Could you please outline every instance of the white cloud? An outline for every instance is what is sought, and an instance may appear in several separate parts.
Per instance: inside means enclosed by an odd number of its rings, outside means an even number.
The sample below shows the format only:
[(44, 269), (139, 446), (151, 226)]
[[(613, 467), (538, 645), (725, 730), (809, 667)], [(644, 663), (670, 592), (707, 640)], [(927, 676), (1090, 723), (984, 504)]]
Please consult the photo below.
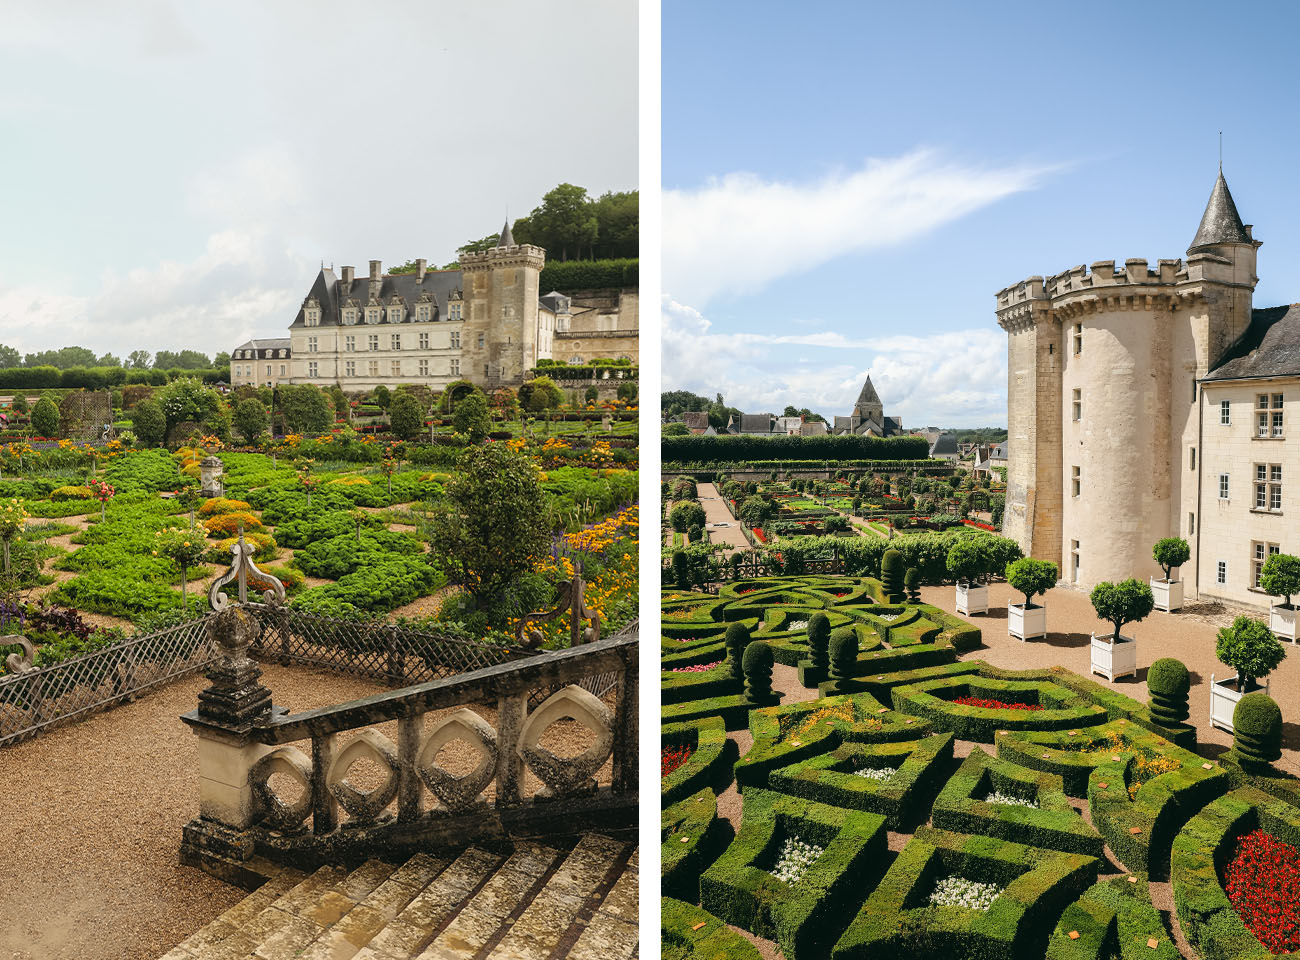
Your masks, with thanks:
[[(902, 416), (905, 427), (932, 425), (955, 426), (997, 425), (1006, 420), (1006, 342), (1001, 331), (982, 328), (941, 333), (926, 337), (897, 335), (875, 338), (850, 338), (834, 333), (784, 335), (714, 332), (712, 323), (698, 310), (664, 295), (662, 305), (662, 369), (665, 389), (686, 389), (709, 396), (721, 392), (729, 405), (750, 412), (780, 412), (785, 406), (806, 407), (827, 417), (847, 415), (868, 372), (883, 400), (887, 416)], [(824, 353), (805, 351), (813, 360), (790, 365), (790, 347), (823, 348)]]
[(860, 169), (834, 173), (812, 182), (796, 183), (767, 180), (751, 173), (737, 172), (709, 180), (702, 188), (663, 191), (664, 288), (683, 301), (705, 305), (718, 295), (754, 293), (779, 276), (802, 272), (843, 255), (903, 243), (1009, 195), (1031, 189), (1050, 168), (1022, 165), (996, 169), (978, 168), (944, 161), (932, 151), (917, 150), (896, 158), (867, 160)]

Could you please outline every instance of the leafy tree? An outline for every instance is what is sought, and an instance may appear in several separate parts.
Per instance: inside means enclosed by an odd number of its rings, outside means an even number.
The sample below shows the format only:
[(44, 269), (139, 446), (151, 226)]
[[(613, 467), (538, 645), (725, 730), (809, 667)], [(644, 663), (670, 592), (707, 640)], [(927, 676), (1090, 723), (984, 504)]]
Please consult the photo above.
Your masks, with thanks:
[(1090, 598), (1098, 617), (1108, 622), (1114, 627), (1113, 638), (1119, 638), (1124, 623), (1141, 621), (1154, 609), (1154, 597), (1149, 585), (1133, 578), (1116, 583), (1100, 582), (1092, 590)]
[(564, 401), (564, 393), (549, 376), (539, 376), (522, 384), (519, 393), (520, 401), (529, 412), (536, 413), (559, 407)]
[(701, 505), (692, 501), (684, 501), (674, 505), (669, 514), (669, 522), (675, 532), (687, 532), (691, 526), (698, 526), (703, 528), (706, 522), (706, 515)]
[(97, 359), (96, 354), (88, 348), (77, 346), (71, 346), (26, 354), (23, 364), (28, 367), (43, 366), (52, 366), (63, 370), (75, 367), (92, 367), (96, 365)]
[(1153, 547), (1153, 558), (1161, 567), (1166, 581), (1171, 580), (1172, 569), (1180, 566), (1187, 562), (1190, 556), (1190, 550), (1187, 541), (1178, 537), (1171, 537), (1158, 540)]
[(214, 355), (212, 365), (214, 368), (229, 367), (231, 357), (228, 351), (221, 351)]
[(975, 537), (966, 537), (954, 543), (948, 552), (946, 559), (947, 568), (957, 582), (978, 583), (992, 570), (989, 553), (982, 543), (983, 538)]
[(390, 412), (390, 425), (393, 432), (402, 440), (412, 440), (422, 435), (424, 431), (424, 409), (420, 402), (411, 393), (401, 392), (392, 397)]
[(250, 396), (239, 401), (234, 408), (232, 418), (234, 427), (244, 438), (247, 444), (252, 445), (267, 428), (269, 422), (266, 410), (261, 400)]
[(510, 450), (504, 443), (469, 447), (460, 459), (457, 471), (445, 486), (445, 496), (432, 521), (431, 547), (451, 582), (467, 590), (476, 608), (494, 625), (502, 625), (510, 612), (502, 602), (513, 581), (532, 573), (534, 561), (548, 553), (551, 530), (538, 469), (529, 457)]
[(33, 429), (38, 436), (52, 438), (57, 436), (59, 427), (59, 412), (57, 407), (49, 397), (41, 397), (31, 412), (31, 422)]
[[(458, 253), (477, 253), (486, 251), (494, 248), (499, 245), (500, 233), (492, 233), (478, 240), (470, 241), (460, 247), (456, 248)], [(533, 242), (531, 241), (517, 241), (520, 242)]]
[(684, 436), (689, 434), (688, 428), (682, 423), (671, 423), (665, 425), (662, 430), (662, 435), (666, 437), (669, 436)]
[(155, 395), (166, 417), (166, 424), (168, 431), (179, 422), (191, 421), (206, 424), (221, 410), (221, 401), (217, 392), (194, 377), (180, 377), (158, 390)]
[(166, 416), (160, 403), (152, 397), (146, 397), (137, 403), (132, 413), (133, 430), (140, 444), (146, 447), (158, 446), (165, 439), (167, 428)]
[(591, 202), (590, 206), (597, 223), (596, 238), (591, 251), (594, 259), (635, 258), (639, 253), (639, 191), (608, 192)]
[(152, 355), (150, 351), (144, 350), (134, 350), (127, 356), (127, 366), (133, 369), (147, 369), (150, 367)]
[(1218, 660), (1238, 672), (1238, 691), (1248, 690), (1254, 681), (1267, 675), (1280, 664), (1287, 654), (1282, 644), (1274, 635), (1266, 623), (1242, 615), (1235, 618), (1231, 626), (1222, 628), (1218, 632), (1215, 652)]
[(1058, 568), (1055, 563), (1031, 558), (1020, 558), (1006, 565), (1006, 578), (1013, 588), (1022, 593), (1025, 598), (1025, 608), (1033, 607), (1033, 597), (1043, 594), (1054, 586), (1058, 579)]
[(491, 400), (491, 407), (501, 419), (507, 421), (515, 419), (519, 416), (519, 403), (514, 390), (508, 387), (503, 387), (494, 391)]
[(283, 385), (278, 388), (278, 408), (282, 415), (285, 428), (288, 432), (302, 434), (318, 434), (327, 431), (333, 422), (333, 405), (323, 391), (312, 385)]
[(180, 369), (185, 370), (199, 370), (212, 368), (213, 364), (207, 355), (191, 349), (186, 349), (178, 352), (164, 350), (158, 351), (154, 358), (153, 369), (160, 370)]
[(468, 396), (457, 405), (453, 418), (453, 426), (456, 431), (469, 437), (471, 443), (478, 443), (484, 439), (490, 431), (491, 424), (485, 397), (480, 393), (475, 393)]
[(1290, 607), (1292, 594), (1300, 593), (1300, 559), (1293, 555), (1277, 553), (1270, 556), (1262, 567), (1259, 580), (1261, 588), (1271, 596), (1285, 596), (1285, 606)]
[(0, 369), (5, 369), (16, 368), (22, 365), (22, 357), (20, 353), (17, 349), (7, 345), (0, 344)]
[(586, 388), (584, 392), (584, 401), (587, 403), (593, 403), (598, 399), (599, 395), (598, 389), (593, 385)]
[(616, 391), (616, 395), (619, 400), (629, 403), (633, 402), (637, 398), (638, 392), (638, 385), (634, 382), (626, 380), (619, 383)]
[(553, 260), (558, 251), (558, 260), (565, 261), (571, 256), (581, 257), (583, 249), (591, 246), (597, 238), (599, 222), (592, 208), (585, 188), (562, 182), (544, 195), (542, 205), (514, 223), (513, 232), (517, 242), (537, 244), (545, 248)]
[(740, 506), (737, 512), (741, 520), (752, 528), (760, 527), (773, 514), (773, 508), (770, 502), (758, 496), (749, 496)]
[(381, 384), (374, 389), (372, 393), (372, 399), (380, 408), (386, 411), (391, 401), (391, 394), (388, 387)]

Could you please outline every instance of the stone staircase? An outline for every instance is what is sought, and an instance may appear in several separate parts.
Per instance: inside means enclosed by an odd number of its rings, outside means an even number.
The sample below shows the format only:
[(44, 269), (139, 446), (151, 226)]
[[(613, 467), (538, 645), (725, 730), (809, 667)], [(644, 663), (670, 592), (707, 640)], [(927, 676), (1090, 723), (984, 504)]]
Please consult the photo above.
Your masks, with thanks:
[(372, 859), (353, 870), (327, 865), (308, 875), (284, 869), (233, 908), (166, 954), (161, 960), (565, 960), (614, 960), (637, 957), (638, 856), (635, 848), (600, 834), (588, 833), (570, 850), (519, 840), (508, 853), (471, 846), (457, 856), (416, 855), (399, 867)]

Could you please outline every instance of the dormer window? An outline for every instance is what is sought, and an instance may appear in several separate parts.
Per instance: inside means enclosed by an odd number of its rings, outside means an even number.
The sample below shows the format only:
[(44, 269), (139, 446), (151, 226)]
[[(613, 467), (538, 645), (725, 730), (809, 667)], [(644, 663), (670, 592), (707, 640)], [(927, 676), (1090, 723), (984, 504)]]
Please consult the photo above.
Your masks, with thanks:
[(343, 323), (346, 325), (354, 325), (357, 321), (357, 311), (353, 308), (346, 308), (343, 312)]
[(319, 308), (313, 307), (307, 307), (304, 313), (305, 326), (318, 326), (320, 321), (320, 312)]
[(366, 312), (366, 324), (377, 324), (380, 320), (380, 310), (377, 308), (369, 308)]
[(390, 306), (388, 310), (388, 322), (393, 323), (398, 323), (402, 322), (403, 312), (401, 305)]
[(425, 304), (417, 307), (417, 321), (427, 322), (430, 318), (430, 310), (429, 305)]
[(460, 321), (462, 318), (461, 310), (463, 305), (459, 302), (452, 302), (449, 306), (449, 320), (454, 321)]

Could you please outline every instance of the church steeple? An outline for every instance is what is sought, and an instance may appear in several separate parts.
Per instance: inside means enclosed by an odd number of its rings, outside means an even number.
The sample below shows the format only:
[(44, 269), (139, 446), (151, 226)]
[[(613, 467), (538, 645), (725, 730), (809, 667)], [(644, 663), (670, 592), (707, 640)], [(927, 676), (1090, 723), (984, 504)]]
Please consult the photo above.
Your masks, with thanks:
[(1242, 222), (1221, 170), (1220, 169), (1195, 237), (1187, 251), (1189, 256), (1195, 253), (1206, 252), (1211, 248), (1221, 244), (1236, 243), (1249, 244), (1254, 243)]
[(507, 217), (499, 237), (498, 246), (503, 247), (512, 246), (516, 245), (514, 240), (510, 223)]

